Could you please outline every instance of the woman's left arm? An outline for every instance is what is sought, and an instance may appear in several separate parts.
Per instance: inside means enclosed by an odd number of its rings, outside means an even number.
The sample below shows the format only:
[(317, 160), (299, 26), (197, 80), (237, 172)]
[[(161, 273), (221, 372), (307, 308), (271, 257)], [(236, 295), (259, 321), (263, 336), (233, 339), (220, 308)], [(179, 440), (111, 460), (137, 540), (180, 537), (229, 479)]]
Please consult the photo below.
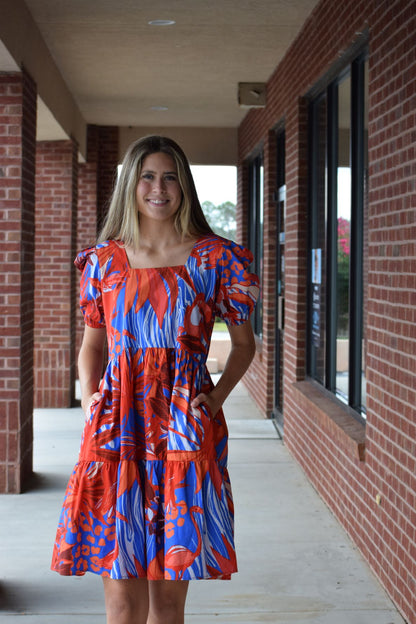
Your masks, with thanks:
[(192, 407), (196, 407), (202, 403), (206, 403), (214, 416), (219, 411), (228, 395), (243, 376), (250, 364), (256, 351), (254, 335), (250, 321), (249, 320), (240, 325), (230, 325), (228, 328), (231, 340), (231, 350), (226, 362), (223, 372), (217, 384), (209, 394), (201, 393), (191, 402)]

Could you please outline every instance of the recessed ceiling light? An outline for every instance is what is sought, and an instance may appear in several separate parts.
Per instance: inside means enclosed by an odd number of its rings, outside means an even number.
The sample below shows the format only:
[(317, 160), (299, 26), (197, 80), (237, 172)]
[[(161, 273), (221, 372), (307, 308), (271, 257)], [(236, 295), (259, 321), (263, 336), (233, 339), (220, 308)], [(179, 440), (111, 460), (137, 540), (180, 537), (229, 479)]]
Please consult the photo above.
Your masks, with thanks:
[(174, 20), (170, 20), (156, 19), (157, 20), (152, 20), (148, 22), (149, 25), (158, 26), (167, 26), (174, 25), (176, 22)]
[(167, 111), (168, 109), (168, 107), (166, 106), (155, 105), (150, 107), (150, 110), (155, 111)]

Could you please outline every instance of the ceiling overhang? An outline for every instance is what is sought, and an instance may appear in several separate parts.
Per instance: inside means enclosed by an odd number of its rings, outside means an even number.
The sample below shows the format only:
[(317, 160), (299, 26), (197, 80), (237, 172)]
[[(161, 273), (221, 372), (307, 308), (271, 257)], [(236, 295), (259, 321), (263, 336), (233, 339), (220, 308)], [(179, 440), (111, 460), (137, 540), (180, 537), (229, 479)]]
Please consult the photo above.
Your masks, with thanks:
[[(1, 0), (5, 10), (0, 23), (0, 71), (13, 71), (24, 66), (37, 83), (39, 98), (38, 139), (73, 136), (79, 142), (81, 151), (85, 151), (86, 124), (118, 126), (125, 129), (123, 136), (127, 135), (129, 128), (150, 129), (154, 128), (198, 130), (199, 135), (209, 134), (209, 128), (217, 137), (237, 129), (247, 112), (247, 101), (239, 105), (239, 83), (266, 84), (269, 77), (295, 39), (318, 0), (260, 0), (254, 4), (251, 0), (214, 0), (208, 3), (196, 0), (183, 0), (174, 3), (166, 0), (143, 1), (134, 3), (129, 0), (25, 0)], [(172, 20), (172, 25), (153, 25), (153, 20)]]

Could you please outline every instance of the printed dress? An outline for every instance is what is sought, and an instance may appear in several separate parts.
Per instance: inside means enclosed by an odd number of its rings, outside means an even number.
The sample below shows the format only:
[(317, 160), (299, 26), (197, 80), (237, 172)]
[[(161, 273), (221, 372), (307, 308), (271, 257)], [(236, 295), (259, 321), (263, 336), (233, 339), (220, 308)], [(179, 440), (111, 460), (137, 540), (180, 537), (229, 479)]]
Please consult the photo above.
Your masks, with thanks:
[(81, 282), (81, 305), (86, 323), (95, 328), (106, 327), (109, 359), (100, 387), (101, 399), (91, 406), (85, 422), (79, 457), (67, 487), (54, 547), (52, 569), (64, 575), (82, 575), (87, 571), (117, 579), (145, 577), (151, 580), (174, 579), (228, 578), (237, 570), (233, 534), (233, 503), (227, 467), (227, 429), (222, 410), (214, 416), (205, 404), (193, 409), (189, 403), (201, 392), (209, 393), (213, 386), (206, 365), (213, 323), (217, 315), (230, 324), (240, 324), (248, 319), (258, 295), (258, 278), (246, 270), (252, 259), (251, 253), (233, 242), (212, 235), (201, 237), (196, 243), (185, 265), (150, 269), (131, 269), (122, 242), (108, 241), (80, 253), (74, 263), (83, 272)]

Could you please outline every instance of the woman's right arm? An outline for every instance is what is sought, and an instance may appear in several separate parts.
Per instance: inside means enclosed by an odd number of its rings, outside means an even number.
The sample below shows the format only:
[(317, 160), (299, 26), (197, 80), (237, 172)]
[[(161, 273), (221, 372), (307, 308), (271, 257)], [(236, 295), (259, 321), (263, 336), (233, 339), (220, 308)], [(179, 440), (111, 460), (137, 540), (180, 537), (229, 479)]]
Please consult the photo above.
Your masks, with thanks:
[(78, 368), (81, 391), (81, 405), (85, 413), (93, 401), (99, 400), (101, 396), (98, 390), (102, 372), (103, 364), (103, 355), (106, 331), (105, 328), (95, 328), (85, 325), (85, 329), (82, 343), (78, 359)]

